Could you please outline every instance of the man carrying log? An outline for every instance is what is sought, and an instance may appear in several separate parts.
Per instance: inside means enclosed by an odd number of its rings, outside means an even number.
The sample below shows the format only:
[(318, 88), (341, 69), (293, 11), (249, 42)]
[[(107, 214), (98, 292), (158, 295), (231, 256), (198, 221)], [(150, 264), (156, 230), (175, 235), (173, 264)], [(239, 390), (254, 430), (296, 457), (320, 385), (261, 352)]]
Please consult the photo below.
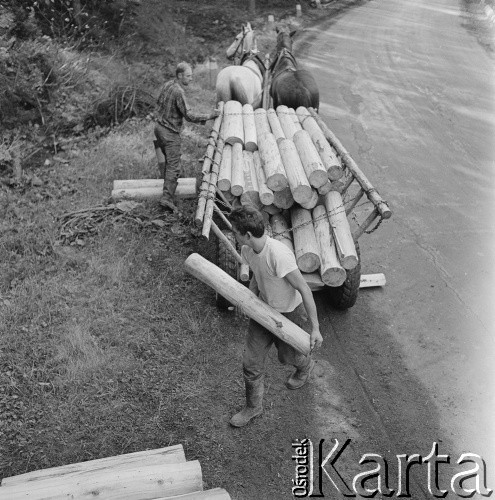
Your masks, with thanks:
[(176, 78), (167, 82), (161, 89), (158, 99), (158, 107), (156, 123), (154, 132), (159, 146), (165, 158), (165, 164), (158, 164), (164, 179), (163, 194), (160, 203), (163, 207), (174, 211), (176, 210), (174, 194), (180, 172), (181, 139), (180, 135), (183, 125), (183, 119), (204, 125), (208, 119), (214, 119), (220, 112), (216, 110), (209, 114), (194, 113), (187, 104), (185, 96), (185, 90), (192, 80), (192, 68), (187, 62), (180, 62), (176, 68)]
[[(250, 283), (250, 290), (271, 306), (310, 334), (310, 345), (312, 350), (321, 346), (323, 339), (320, 333), (316, 307), (312, 293), (296, 264), (295, 256), (287, 246), (265, 234), (265, 227), (263, 217), (259, 211), (249, 206), (245, 206), (232, 210), (230, 217), (236, 239), (241, 246), (241, 256), (253, 271), (253, 276)], [(271, 345), (275, 342), (278, 352), (278, 358), (281, 363), (293, 365), (297, 370), (287, 378), (286, 385), (289, 389), (298, 389), (306, 384), (315, 365), (310, 355), (305, 356), (274, 335), (258, 323), (250, 319), (243, 358), (243, 370), (246, 392), (246, 406), (230, 419), (230, 424), (235, 427), (243, 427), (253, 418), (262, 413), (265, 363)]]

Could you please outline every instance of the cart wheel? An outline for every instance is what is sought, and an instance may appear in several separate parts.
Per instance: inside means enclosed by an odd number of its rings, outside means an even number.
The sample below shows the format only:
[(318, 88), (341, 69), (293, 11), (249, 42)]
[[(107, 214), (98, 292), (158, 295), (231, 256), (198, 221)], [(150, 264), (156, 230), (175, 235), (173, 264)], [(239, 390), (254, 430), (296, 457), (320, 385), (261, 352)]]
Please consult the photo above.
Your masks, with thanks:
[[(237, 280), (237, 262), (223, 241), (217, 238), (217, 254), (218, 266), (230, 276)], [(218, 309), (226, 310), (234, 306), (218, 292), (216, 294), (216, 305)], [(232, 231), (222, 230), (224, 234), (235, 247), (236, 243), (235, 237)]]
[(345, 281), (340, 287), (327, 287), (328, 295), (333, 306), (339, 309), (344, 310), (354, 306), (359, 292), (361, 273), (361, 261), (359, 245), (356, 240), (355, 245), (358, 258), (358, 265), (353, 269), (347, 271), (347, 276)]

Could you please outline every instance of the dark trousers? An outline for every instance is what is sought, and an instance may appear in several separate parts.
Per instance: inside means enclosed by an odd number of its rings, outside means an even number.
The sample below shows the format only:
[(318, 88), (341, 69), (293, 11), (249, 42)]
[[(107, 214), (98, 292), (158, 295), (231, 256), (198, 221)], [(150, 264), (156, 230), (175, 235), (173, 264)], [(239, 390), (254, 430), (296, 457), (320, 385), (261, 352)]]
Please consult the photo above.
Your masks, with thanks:
[(164, 189), (164, 194), (168, 194), (173, 198), (177, 184), (177, 180), (180, 174), (181, 164), (180, 166), (181, 152), (181, 138), (179, 134), (157, 123), (155, 127), (154, 131), (158, 144), (162, 151), (165, 157), (165, 164), (163, 168)]
[[(248, 382), (254, 382), (263, 377), (265, 369), (266, 358), (273, 343), (277, 348), (279, 361), (283, 364), (289, 364), (299, 369), (305, 368), (310, 362), (310, 355), (305, 356), (283, 341), (261, 325), (255, 321), (251, 319), (249, 323), (248, 331), (245, 348), (243, 355), (243, 367), (244, 379)], [(287, 313), (283, 313), (283, 315), (309, 333), (310, 324), (303, 304), (301, 303), (294, 311)]]

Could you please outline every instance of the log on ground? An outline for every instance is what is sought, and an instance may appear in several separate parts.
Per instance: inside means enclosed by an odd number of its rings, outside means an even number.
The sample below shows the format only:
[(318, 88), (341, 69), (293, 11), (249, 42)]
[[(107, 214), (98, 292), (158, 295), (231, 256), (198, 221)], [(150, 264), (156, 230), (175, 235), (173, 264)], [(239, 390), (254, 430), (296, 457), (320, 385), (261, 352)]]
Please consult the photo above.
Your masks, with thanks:
[(1, 487), (0, 492), (4, 498), (11, 500), (49, 498), (54, 500), (70, 498), (77, 500), (89, 499), (104, 494), (106, 498), (111, 498), (125, 500), (134, 500), (140, 498), (157, 498), (192, 493), (203, 489), (201, 468), (198, 460), (173, 464), (153, 464), (136, 466), (132, 469), (117, 470), (114, 466), (110, 469), (100, 469), (88, 472), (67, 474), (63, 476), (16, 484)]

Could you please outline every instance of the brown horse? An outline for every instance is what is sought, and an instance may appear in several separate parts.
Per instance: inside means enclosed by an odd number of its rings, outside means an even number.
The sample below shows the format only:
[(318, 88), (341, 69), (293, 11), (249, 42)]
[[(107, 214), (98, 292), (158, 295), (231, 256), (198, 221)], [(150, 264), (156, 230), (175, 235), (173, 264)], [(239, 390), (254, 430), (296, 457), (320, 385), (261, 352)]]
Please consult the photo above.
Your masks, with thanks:
[(272, 76), (272, 80), (270, 90), (270, 94), (273, 99), (273, 105), (275, 109), (280, 105), (284, 105), (296, 109), (300, 106), (319, 108), (319, 89), (313, 76), (309, 71), (302, 69), (298, 69), (298, 64), (292, 52), (292, 38), (295, 33), (287, 30), (277, 28), (277, 54), (271, 68)]

